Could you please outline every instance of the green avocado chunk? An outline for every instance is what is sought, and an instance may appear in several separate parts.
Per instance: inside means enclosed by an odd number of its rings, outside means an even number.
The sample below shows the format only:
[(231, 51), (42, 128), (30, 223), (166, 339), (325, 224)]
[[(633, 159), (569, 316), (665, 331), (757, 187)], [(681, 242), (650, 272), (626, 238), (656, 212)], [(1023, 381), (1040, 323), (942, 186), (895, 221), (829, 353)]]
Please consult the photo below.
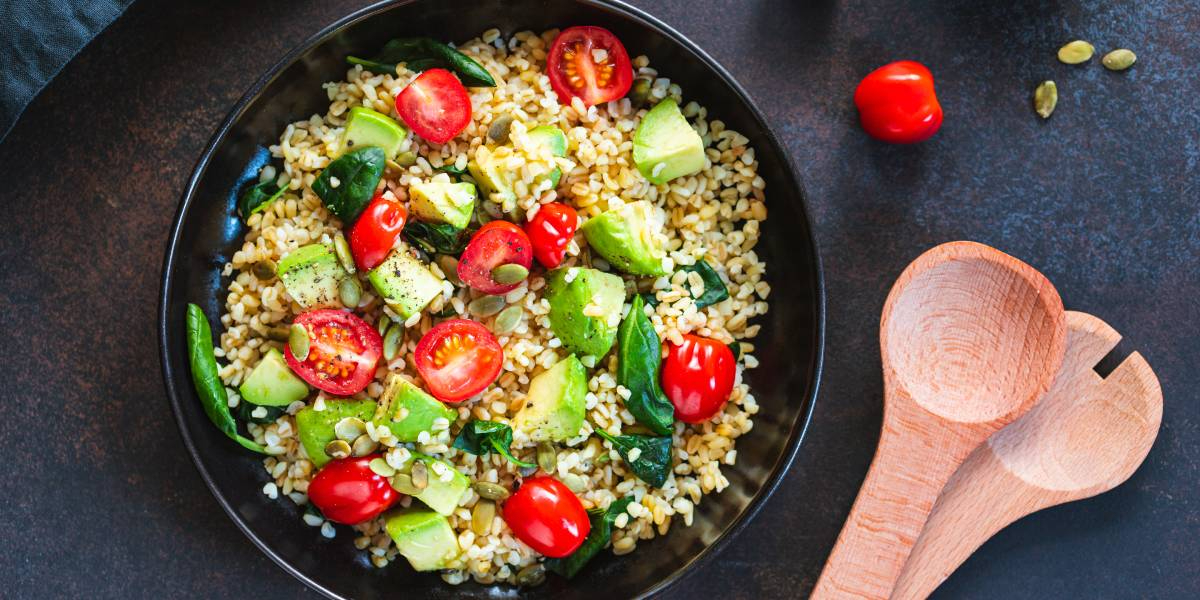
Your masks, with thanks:
[(513, 427), (525, 432), (532, 441), (565, 441), (578, 435), (585, 416), (585, 398), (587, 391), (587, 379), (586, 370), (580, 361), (573, 354), (561, 360), (548, 370), (536, 376), (530, 381), (528, 395), (524, 405), (513, 418)]
[(582, 355), (590, 355), (600, 359), (611, 349), (615, 339), (625, 295), (624, 283), (619, 276), (594, 269), (571, 267), (558, 269), (549, 273), (545, 297), (550, 305), (549, 319), (552, 329), (567, 351)]
[(395, 159), (399, 152), (408, 134), (407, 129), (383, 113), (361, 106), (357, 106), (350, 109), (348, 118), (342, 135), (340, 148), (343, 153), (363, 146), (375, 146), (384, 150), (387, 159)]
[[(527, 134), (531, 141), (538, 145), (548, 148), (552, 156), (565, 158), (567, 149), (567, 139), (562, 130), (555, 126), (549, 125), (542, 125), (529, 130)], [(561, 168), (555, 167), (547, 176), (551, 184), (551, 189), (557, 188), (562, 176)]]
[(290, 370), (283, 355), (278, 349), (271, 347), (239, 387), (239, 393), (243, 399), (253, 404), (264, 406), (286, 406), (296, 401), (302, 400), (310, 393), (307, 384)]
[(369, 400), (326, 400), (324, 410), (318, 411), (312, 406), (307, 406), (296, 413), (296, 424), (298, 437), (306, 452), (316, 467), (321, 467), (331, 460), (324, 450), (325, 446), (335, 439), (334, 427), (342, 418), (355, 417), (365, 421), (370, 420), (376, 412), (376, 402)]
[(702, 138), (685, 119), (675, 101), (669, 98), (661, 101), (646, 114), (636, 129), (633, 138), (633, 159), (640, 172), (652, 183), (661, 184), (676, 178), (693, 174), (703, 170), (706, 160)]
[(439, 418), (445, 418), (448, 423), (453, 423), (457, 417), (457, 412), (424, 391), (412, 382), (397, 374), (391, 374), (389, 378), (373, 420), (378, 425), (387, 426), (400, 442), (417, 442), (422, 431), (433, 434), (435, 421)]
[(463, 229), (469, 224), (475, 207), (476, 189), (474, 185), (468, 182), (457, 183), (435, 181), (413, 183), (409, 189), (410, 209), (414, 215), (427, 222), (448, 224), (457, 229)]
[(464, 494), (470, 486), (470, 479), (459, 471), (449, 462), (412, 450), (409, 457), (397, 468), (397, 473), (411, 476), (412, 470), (417, 462), (423, 463), (426, 473), (427, 486), (419, 493), (413, 496), (438, 513), (448, 516), (457, 508)]
[(368, 279), (386, 303), (406, 319), (424, 309), (442, 290), (442, 282), (421, 261), (409, 254), (406, 248), (397, 248), (382, 263), (368, 273)]
[(662, 263), (665, 254), (656, 232), (662, 230), (663, 222), (654, 205), (643, 200), (622, 205), (587, 221), (581, 228), (590, 247), (597, 252), (615, 268), (629, 274), (658, 277), (669, 273)]
[[(483, 193), (499, 202), (516, 199), (512, 183), (514, 174), (509, 171), (503, 159), (496, 158), (494, 154), (484, 153), (481, 159), (477, 153), (476, 159), (469, 162), (468, 169)], [(549, 148), (551, 155), (558, 157), (566, 157), (567, 139), (562, 130), (553, 125), (545, 125), (531, 128), (527, 134), (533, 144)], [(546, 175), (539, 176), (549, 179), (552, 188), (556, 188), (561, 180), (562, 172), (560, 168), (556, 167)]]
[(430, 571), (449, 568), (461, 552), (454, 532), (445, 516), (428, 509), (410, 505), (410, 508), (393, 510), (385, 515), (385, 529), (396, 545), (398, 550), (416, 571)]
[(330, 308), (342, 308), (339, 290), (342, 280), (349, 276), (341, 264), (332, 248), (323, 244), (311, 244), (299, 248), (282, 258), (278, 264), (277, 273), (289, 295), (305, 309)]

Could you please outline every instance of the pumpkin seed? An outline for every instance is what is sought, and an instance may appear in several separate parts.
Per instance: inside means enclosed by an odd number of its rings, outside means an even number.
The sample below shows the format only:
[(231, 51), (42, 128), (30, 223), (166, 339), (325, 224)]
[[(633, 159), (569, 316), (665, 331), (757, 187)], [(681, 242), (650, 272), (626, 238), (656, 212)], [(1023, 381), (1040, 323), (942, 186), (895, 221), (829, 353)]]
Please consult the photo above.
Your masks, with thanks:
[(258, 262), (254, 263), (251, 269), (254, 276), (259, 279), (265, 281), (272, 279), (276, 276), (277, 265), (272, 259), (265, 259)]
[(516, 284), (526, 279), (529, 273), (528, 269), (520, 264), (512, 263), (507, 263), (494, 268), (491, 273), (492, 278), (497, 284), (506, 285)]
[(644, 77), (639, 77), (633, 81), (630, 90), (627, 95), (630, 100), (632, 108), (636, 110), (644, 105), (649, 98), (652, 85), (651, 79)]
[(493, 121), (487, 133), (487, 137), (494, 142), (500, 144), (505, 144), (508, 140), (513, 118), (508, 115), (502, 115)]
[(428, 485), (428, 468), (423, 460), (414, 460), (409, 474), (413, 485), (417, 490), (424, 490)]
[(467, 308), (470, 313), (479, 317), (486, 317), (496, 314), (502, 310), (506, 304), (504, 297), (487, 295), (477, 298), (469, 303)]
[(1056, 85), (1054, 81), (1047, 80), (1042, 83), (1036, 88), (1034, 96), (1034, 106), (1038, 115), (1045, 119), (1049, 118), (1055, 109), (1057, 103), (1058, 97)]
[(417, 159), (416, 153), (411, 151), (401, 153), (396, 157), (394, 162), (403, 168), (409, 167), (416, 163)]
[(288, 327), (280, 326), (272, 327), (267, 330), (267, 336), (269, 340), (280, 342), (287, 342), (289, 339), (289, 334), (290, 332)]
[(493, 331), (497, 334), (505, 334), (511, 332), (516, 329), (520, 322), (523, 312), (523, 308), (518, 305), (512, 305), (502, 310), (497, 316), (493, 325)]
[(362, 293), (362, 289), (356, 277), (351, 276), (343, 279), (339, 286), (340, 299), (345, 307), (353, 309), (357, 307), (361, 299)]
[(335, 253), (342, 266), (348, 273), (352, 274), (356, 273), (356, 266), (349, 246), (344, 234), (339, 231), (335, 234), (334, 241), (334, 245)]
[(355, 439), (351, 445), (353, 456), (358, 457), (366, 456), (376, 451), (379, 445), (377, 441), (371, 439), (369, 435), (364, 433)]
[(398, 356), (400, 348), (404, 340), (404, 327), (400, 324), (393, 324), (387, 331), (384, 337), (383, 344), (383, 352), (385, 360), (390, 362)]
[(462, 286), (462, 283), (458, 276), (457, 271), (459, 262), (455, 257), (448, 255), (437, 255), (435, 261), (447, 280), (455, 286)]
[(1092, 44), (1082, 40), (1076, 40), (1066, 44), (1059, 49), (1057, 54), (1058, 60), (1063, 63), (1068, 64), (1080, 64), (1089, 60), (1094, 55), (1094, 48)]
[(1131, 50), (1125, 49), (1116, 49), (1105, 55), (1102, 59), (1102, 63), (1105, 68), (1114, 71), (1121, 71), (1133, 66), (1137, 59), (1136, 55)]
[(336, 439), (328, 443), (324, 449), (325, 453), (332, 458), (336, 459), (340, 459), (348, 457), (351, 455), (351, 445), (344, 440)]
[(537, 447), (537, 464), (545, 473), (555, 473), (557, 464), (557, 452), (553, 445), (549, 442), (540, 442)]
[(483, 499), (495, 501), (506, 499), (510, 494), (506, 488), (498, 484), (484, 481), (477, 481), (473, 483), (473, 488)]
[(534, 587), (542, 584), (545, 580), (546, 576), (545, 569), (542, 563), (534, 563), (522, 569), (518, 572), (515, 580), (517, 585), (523, 587)]
[(389, 316), (385, 313), (380, 315), (380, 317), (377, 323), (377, 330), (381, 337), (382, 336), (386, 335), (387, 329), (391, 326), (393, 322)]
[(366, 426), (364, 421), (356, 417), (347, 417), (338, 421), (334, 426), (334, 433), (337, 438), (350, 442), (355, 440), (366, 433)]
[(309, 335), (305, 327), (299, 324), (294, 324), (289, 328), (288, 342), (289, 348), (294, 357), (301, 362), (305, 361), (308, 357), (310, 349), (310, 340)]
[(416, 487), (413, 483), (412, 477), (408, 474), (400, 473), (396, 473), (390, 480), (392, 487), (401, 493), (411, 496), (417, 495), (421, 493), (422, 489)]
[(376, 458), (367, 463), (371, 471), (383, 477), (389, 478), (397, 474), (395, 469), (389, 465), (385, 459), (381, 458)]
[(474, 506), (472, 512), (472, 529), (476, 535), (485, 535), (490, 531), (496, 512), (495, 503), (489, 500), (480, 499)]
[(518, 472), (521, 477), (529, 477), (533, 475), (538, 471), (538, 467), (534, 466), (535, 467), (519, 467)]

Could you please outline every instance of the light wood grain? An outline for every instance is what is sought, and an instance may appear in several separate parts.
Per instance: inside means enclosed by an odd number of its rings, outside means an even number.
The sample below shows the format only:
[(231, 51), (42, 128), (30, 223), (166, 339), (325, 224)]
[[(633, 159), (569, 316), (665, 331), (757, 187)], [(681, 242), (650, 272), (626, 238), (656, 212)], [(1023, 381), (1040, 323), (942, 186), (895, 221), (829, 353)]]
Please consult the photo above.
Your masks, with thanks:
[(872, 465), (835, 546), (814, 589), (813, 598), (888, 598), (940, 490), (964, 459), (990, 435), (1028, 410), (1045, 393), (1060, 365), (1065, 347), (1065, 326), (1061, 300), (1049, 281), (1032, 267), (991, 247), (969, 242), (955, 242), (938, 246), (919, 257), (900, 276), (884, 304), (880, 335), (884, 380), (884, 411), (881, 438)]
[(1103, 493), (1128, 479), (1146, 457), (1160, 427), (1162, 412), (1162, 392), (1153, 370), (1139, 353), (1132, 354), (1105, 379), (1096, 374), (1094, 367), (1119, 341), (1120, 335), (1100, 319), (1084, 313), (1067, 312), (1068, 344), (1064, 363), (1050, 391), (1034, 409), (992, 437), (965, 461), (944, 488), (899, 580), (893, 597), (900, 599), (925, 598), (990, 537), (1009, 524), (1037, 510)]

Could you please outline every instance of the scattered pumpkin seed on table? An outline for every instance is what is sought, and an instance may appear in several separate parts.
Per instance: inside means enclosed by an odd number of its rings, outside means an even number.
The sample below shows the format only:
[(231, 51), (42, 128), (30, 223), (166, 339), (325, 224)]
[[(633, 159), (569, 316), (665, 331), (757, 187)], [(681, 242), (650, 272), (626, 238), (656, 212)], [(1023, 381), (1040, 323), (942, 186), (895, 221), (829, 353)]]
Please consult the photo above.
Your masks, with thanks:
[(545, 572), (545, 566), (541, 563), (534, 563), (522, 569), (517, 573), (515, 581), (518, 586), (525, 587), (534, 587), (544, 583), (546, 577)]
[(1076, 40), (1066, 44), (1059, 49), (1057, 53), (1058, 60), (1065, 64), (1080, 64), (1089, 60), (1094, 55), (1094, 48), (1092, 44), (1082, 40)]
[(294, 357), (301, 362), (305, 361), (308, 357), (310, 349), (310, 341), (308, 333), (304, 326), (299, 324), (294, 324), (290, 327), (288, 341), (289, 348)]
[(1130, 68), (1137, 60), (1136, 54), (1130, 50), (1126, 49), (1116, 49), (1105, 55), (1102, 59), (1102, 63), (1105, 68), (1114, 71), (1121, 71)]
[(1056, 85), (1054, 81), (1047, 80), (1043, 82), (1036, 88), (1034, 96), (1034, 106), (1038, 115), (1045, 119), (1049, 118), (1055, 109), (1058, 98)]

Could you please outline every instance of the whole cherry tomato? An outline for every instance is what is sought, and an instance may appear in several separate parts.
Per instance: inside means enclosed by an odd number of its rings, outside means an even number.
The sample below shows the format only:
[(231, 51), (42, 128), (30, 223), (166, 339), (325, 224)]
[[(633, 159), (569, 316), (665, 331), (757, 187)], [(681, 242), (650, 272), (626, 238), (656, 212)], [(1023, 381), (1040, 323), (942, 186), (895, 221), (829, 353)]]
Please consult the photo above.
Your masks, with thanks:
[(472, 288), (487, 294), (504, 294), (518, 287), (521, 283), (501, 284), (495, 280), (492, 273), (496, 267), (506, 264), (517, 264), (529, 270), (533, 259), (530, 238), (521, 228), (510, 222), (497, 220), (487, 223), (475, 233), (464, 250), (459, 261), (457, 272), (460, 280)]
[(407, 219), (407, 211), (400, 202), (384, 198), (381, 194), (374, 197), (351, 227), (348, 239), (354, 260), (358, 268), (365, 271), (372, 269), (384, 261), (402, 230)]
[(369, 465), (370, 461), (382, 455), (375, 455), (334, 460), (326, 464), (310, 482), (307, 493), (311, 502), (330, 520), (342, 524), (353, 525), (374, 518), (392, 506), (401, 496), (391, 485), (388, 479), (374, 472)]
[(472, 110), (469, 93), (452, 72), (439, 68), (433, 68), (425, 71), (409, 83), (395, 98), (395, 108), (402, 120), (421, 138), (442, 145), (459, 134), (471, 120)]
[(595, 26), (576, 26), (562, 30), (552, 43), (547, 58), (547, 69), (552, 87), (563, 104), (570, 104), (572, 97), (579, 97), (586, 107), (622, 98), (629, 90), (633, 81), (633, 70), (626, 50), (618, 38), (608, 30)]
[(487, 328), (478, 322), (465, 319), (450, 319), (435, 325), (419, 341), (414, 352), (415, 367), (433, 395), (443, 402), (454, 403), (464, 400), (484, 390), (499, 376), (504, 361), (503, 350), (494, 336)]
[(663, 390), (674, 406), (676, 418), (688, 423), (702, 423), (720, 411), (730, 396), (734, 384), (736, 359), (728, 346), (714, 340), (690, 334), (684, 334), (682, 345), (669, 344), (668, 354), (663, 364), (661, 380)]
[(933, 75), (924, 65), (913, 61), (899, 61), (884, 66), (867, 75), (857, 87), (854, 98), (863, 128), (872, 136), (886, 142), (903, 144), (923, 141), (933, 136), (941, 126), (943, 119), (943, 112), (935, 94)]
[(563, 260), (566, 250), (578, 227), (578, 215), (574, 209), (562, 203), (552, 202), (541, 206), (533, 218), (526, 224), (525, 229), (532, 244), (534, 257), (544, 266), (549, 269), (556, 268)]
[(350, 396), (364, 389), (374, 377), (377, 364), (382, 353), (382, 338), (375, 328), (351, 313), (332, 309), (322, 309), (303, 313), (294, 319), (294, 324), (304, 327), (310, 340), (309, 351), (303, 361), (293, 354), (290, 343), (284, 345), (285, 360), (291, 370), (309, 384), (327, 392), (340, 396)]
[(524, 480), (519, 489), (505, 501), (502, 507), (502, 516), (517, 538), (545, 556), (553, 558), (561, 558), (569, 555), (579, 548), (590, 532), (591, 523), (581, 502), (567, 486), (550, 476), (540, 476)]

